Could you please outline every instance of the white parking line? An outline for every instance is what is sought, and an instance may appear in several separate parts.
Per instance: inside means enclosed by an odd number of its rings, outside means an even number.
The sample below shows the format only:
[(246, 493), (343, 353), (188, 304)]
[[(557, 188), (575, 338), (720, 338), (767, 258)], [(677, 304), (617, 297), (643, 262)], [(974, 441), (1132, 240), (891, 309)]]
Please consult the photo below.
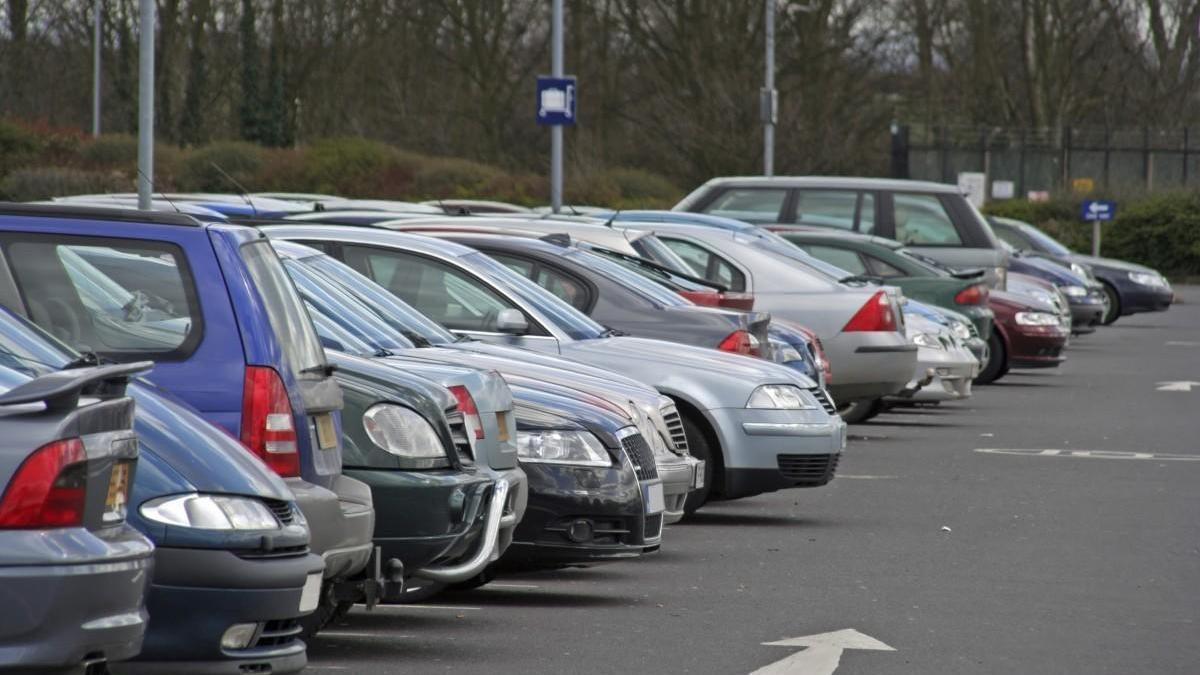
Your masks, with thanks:
[(537, 589), (540, 587), (536, 585), (524, 584), (491, 583), (482, 588), (489, 589), (519, 589), (526, 590)]
[[(416, 604), (390, 605), (380, 604), (375, 606), (374, 611), (386, 610), (397, 611), (401, 611), (413, 609), (460, 611), (478, 611), (482, 609), (481, 607)], [(365, 605), (360, 604), (356, 604), (355, 608), (365, 608)]]
[(973, 452), (988, 454), (997, 454), (1036, 457), (1061, 457), (1129, 460), (1174, 461), (1189, 461), (1200, 462), (1200, 455), (1188, 455), (1182, 454), (1092, 450), (1040, 449), (1017, 449), (977, 448)]
[(412, 635), (381, 633), (355, 632), (339, 631), (320, 631), (317, 637), (344, 638), (358, 638), (381, 639), (406, 638), (412, 638)]

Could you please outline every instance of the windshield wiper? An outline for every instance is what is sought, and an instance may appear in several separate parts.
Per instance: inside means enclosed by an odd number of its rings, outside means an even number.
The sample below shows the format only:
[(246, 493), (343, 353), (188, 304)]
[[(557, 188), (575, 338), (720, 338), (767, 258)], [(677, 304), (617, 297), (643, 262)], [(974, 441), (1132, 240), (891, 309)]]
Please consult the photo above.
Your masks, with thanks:
[(853, 275), (838, 279), (839, 283), (865, 283), (882, 284), (883, 282), (882, 278), (880, 277), (868, 275)]
[(407, 329), (399, 329), (400, 333), (418, 348), (428, 348), (433, 346), (432, 342), (422, 335), (411, 330)]
[(613, 337), (626, 336), (629, 334), (627, 332), (611, 327), (606, 326), (603, 328), (607, 329), (601, 334), (601, 337)]
[(396, 355), (393, 352), (385, 348), (379, 347), (372, 353), (372, 357), (377, 358), (383, 358), (392, 356)]
[(455, 335), (454, 343), (458, 343), (473, 342), (477, 340), (467, 335), (461, 335)]
[(85, 350), (80, 352), (79, 356), (65, 364), (60, 369), (65, 370), (96, 366), (104, 364), (114, 364), (118, 362), (106, 358), (100, 357), (95, 351)]

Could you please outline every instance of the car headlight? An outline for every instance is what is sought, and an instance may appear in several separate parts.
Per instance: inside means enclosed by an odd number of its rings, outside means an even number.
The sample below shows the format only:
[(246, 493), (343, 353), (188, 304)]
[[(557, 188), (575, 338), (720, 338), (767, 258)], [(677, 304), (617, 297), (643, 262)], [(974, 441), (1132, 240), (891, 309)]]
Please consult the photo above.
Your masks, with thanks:
[(958, 321), (954, 321), (951, 326), (952, 333), (961, 340), (968, 340), (974, 335), (970, 325), (964, 322)]
[(601, 442), (591, 432), (580, 430), (539, 430), (535, 431), (517, 431), (517, 449), (520, 461), (552, 464), (603, 467), (611, 466), (612, 460)]
[(1166, 280), (1160, 274), (1154, 273), (1130, 272), (1128, 275), (1132, 281), (1141, 285), (1160, 287), (1168, 287)]
[(918, 333), (911, 337), (911, 342), (919, 346), (934, 349), (943, 349), (944, 347), (940, 341), (935, 335), (928, 333)]
[(1059, 289), (1066, 295), (1070, 297), (1085, 297), (1088, 293), (1087, 289), (1081, 286), (1072, 285), (1064, 286)]
[(1094, 278), (1092, 270), (1086, 266), (1076, 262), (1072, 262), (1070, 265), (1070, 269), (1078, 275), (1090, 280)]
[(1042, 312), (1018, 312), (1015, 316), (1015, 320), (1018, 325), (1027, 326), (1055, 326), (1059, 325), (1059, 318), (1053, 314)]
[(365, 432), (370, 439), (378, 448), (396, 456), (411, 459), (441, 459), (447, 457), (441, 438), (425, 418), (409, 408), (395, 404), (381, 403), (371, 407), (363, 414), (362, 421)]
[(795, 409), (799, 410), (816, 409), (821, 407), (811, 393), (797, 386), (786, 384), (770, 384), (760, 386), (753, 392), (746, 406), (752, 409)]
[(778, 363), (785, 363), (803, 360), (802, 354), (791, 344), (785, 341), (779, 340), (771, 340), (770, 342), (772, 349), (773, 360)]
[(172, 526), (214, 530), (272, 530), (280, 528), (280, 524), (270, 509), (260, 501), (251, 498), (223, 495), (208, 495), (189, 493), (158, 498), (143, 503), (139, 510), (142, 516), (151, 521)]

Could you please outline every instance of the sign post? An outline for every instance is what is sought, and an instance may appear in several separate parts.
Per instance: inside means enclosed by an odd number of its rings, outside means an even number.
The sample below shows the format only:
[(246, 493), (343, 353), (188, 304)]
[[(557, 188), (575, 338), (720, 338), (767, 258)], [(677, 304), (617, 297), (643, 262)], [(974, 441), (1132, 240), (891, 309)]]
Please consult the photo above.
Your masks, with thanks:
[(1113, 220), (1116, 214), (1117, 205), (1114, 201), (1091, 200), (1084, 200), (1081, 206), (1081, 217), (1084, 222), (1091, 222), (1093, 226), (1092, 239), (1092, 256), (1100, 256), (1101, 234), (1101, 223)]
[(138, 147), (138, 208), (142, 210), (150, 210), (153, 175), (154, 141), (154, 72), (156, 13), (156, 4), (154, 0), (139, 0), (139, 42)]
[(537, 84), (537, 124), (551, 126), (551, 211), (556, 214), (561, 212), (563, 181), (563, 126), (575, 125), (576, 95), (576, 78), (564, 76), (563, 0), (552, 0), (552, 72), (550, 77), (539, 77)]

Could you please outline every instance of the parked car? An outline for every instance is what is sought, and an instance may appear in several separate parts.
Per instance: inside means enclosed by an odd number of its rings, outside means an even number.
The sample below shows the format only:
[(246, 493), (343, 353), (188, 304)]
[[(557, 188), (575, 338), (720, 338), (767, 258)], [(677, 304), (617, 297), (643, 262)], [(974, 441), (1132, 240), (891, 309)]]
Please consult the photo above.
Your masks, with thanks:
[(906, 297), (957, 311), (969, 317), (984, 341), (990, 335), (993, 316), (986, 303), (988, 288), (983, 279), (983, 270), (955, 271), (921, 254), (910, 251), (899, 242), (881, 237), (811, 227), (786, 225), (766, 227), (811, 255), (860, 277), (877, 279), (881, 282), (902, 288)]
[(1069, 303), (1065, 294), (1054, 284), (1039, 277), (1017, 272), (1009, 272), (1009, 278), (1008, 291), (1021, 295), (1032, 297), (1053, 307), (1061, 325), (1071, 331), (1073, 319)]
[(489, 234), (459, 234), (444, 231), (429, 233), (481, 251), (538, 284), (602, 325), (626, 335), (659, 339), (770, 359), (768, 332), (771, 316), (763, 312), (745, 312), (713, 307), (699, 307), (679, 295), (636, 274), (612, 260), (595, 254), (570, 240), (569, 235), (549, 235), (549, 240)]
[(849, 274), (786, 244), (782, 247), (764, 240), (759, 235), (695, 225), (623, 223), (626, 228), (652, 228), (659, 238), (690, 263), (698, 274), (736, 290), (754, 293), (756, 307), (775, 318), (797, 322), (818, 333), (837, 375), (827, 388), (847, 421), (859, 421), (862, 406), (855, 405), (901, 391), (907, 384), (915, 366), (917, 348), (904, 338), (899, 292), (855, 281), (852, 285), (838, 282)]
[(719, 215), (756, 224), (802, 224), (875, 235), (896, 240), (953, 268), (983, 268), (989, 285), (1003, 288), (1007, 258), (985, 219), (965, 198), (957, 186), (930, 182), (846, 177), (742, 177), (738, 178), (714, 178), (695, 190), (674, 206), (673, 210)]
[(1078, 274), (1091, 274), (1101, 283), (1108, 300), (1107, 311), (1103, 318), (1104, 325), (1112, 324), (1121, 316), (1154, 311), (1166, 311), (1174, 299), (1174, 293), (1168, 281), (1158, 272), (1148, 267), (1114, 259), (1078, 254), (1029, 223), (1006, 218), (993, 218), (995, 234), (1018, 250), (1058, 261), (1068, 266)]
[[(175, 205), (180, 209), (186, 209), (185, 204), (197, 206), (228, 216), (249, 216), (271, 218), (276, 218), (312, 210), (312, 206), (288, 200), (282, 200), (256, 196), (214, 193), (154, 193), (155, 200)], [(136, 205), (138, 200), (137, 193), (109, 193), (93, 195), (76, 195), (55, 200), (67, 203), (77, 202), (81, 204), (102, 202), (106, 200), (119, 202), (123, 206)]]
[[(566, 395), (590, 400), (625, 413), (648, 441), (654, 451), (659, 474), (663, 481), (666, 504), (664, 523), (669, 524), (681, 519), (687, 494), (704, 480), (704, 463), (689, 456), (680, 414), (673, 401), (647, 385), (609, 371), (542, 353), (501, 345), (495, 345), (456, 336), (421, 314), (388, 291), (343, 263), (313, 249), (296, 245), (278, 247), (285, 240), (274, 238), (276, 245), (289, 260), (298, 262), (337, 284), (362, 304), (358, 309), (343, 314), (374, 314), (417, 348), (404, 351), (406, 360), (419, 359), (430, 363), (451, 364), (499, 371), (510, 385), (534, 386)], [(319, 329), (343, 330), (337, 322), (318, 314), (315, 318)], [(366, 330), (359, 334), (380, 334), (379, 330)], [(394, 344), (400, 339), (393, 336), (388, 344)]]
[(32, 672), (81, 672), (85, 666), (131, 658), (140, 651), (148, 619), (144, 598), (152, 568), (153, 544), (126, 521), (131, 487), (138, 463), (137, 438), (132, 430), (134, 403), (124, 390), (129, 379), (149, 367), (150, 363), (62, 368), (44, 361), (41, 354), (0, 332), (0, 428), (7, 439), (0, 453), (0, 599), (6, 609), (0, 617), (0, 665)]
[(1071, 313), (1073, 334), (1085, 334), (1095, 332), (1097, 326), (1102, 324), (1103, 318), (1107, 310), (1108, 299), (1102, 285), (1074, 272), (1070, 268), (1048, 259), (1024, 254), (1002, 241), (1010, 253), (1009, 271), (1038, 278), (1053, 285), (1064, 296)]
[[(141, 650), (134, 661), (108, 664), (112, 673), (219, 672), (295, 672), (306, 666), (306, 645), (300, 638), (300, 619), (318, 606), (323, 566), (321, 558), (309, 551), (309, 532), (294, 497), (282, 480), (231, 436), (198, 416), (190, 407), (142, 379), (127, 386), (136, 403), (134, 426), (141, 452), (126, 508), (126, 520), (155, 543), (154, 568), (145, 603), (150, 616)], [(8, 310), (0, 310), (0, 350), (26, 355), (29, 366), (66, 373), (97, 358), (79, 354)]]
[(470, 337), (558, 354), (639, 379), (674, 399), (679, 407), (689, 450), (706, 464), (705, 486), (689, 495), (689, 510), (697, 507), (710, 495), (734, 498), (785, 488), (823, 485), (831, 480), (845, 440), (845, 425), (830, 413), (834, 407), (817, 384), (791, 369), (759, 359), (656, 340), (615, 336), (549, 292), (481, 253), (451, 242), (375, 229), (307, 226), (265, 228), (273, 235), (312, 244), (345, 261), (440, 324)]
[[(386, 222), (391, 222), (409, 219), (420, 220), (429, 218), (430, 214), (423, 212), (401, 212), (373, 209), (329, 208), (323, 210), (304, 213), (299, 213), (284, 217), (282, 220), (289, 222), (314, 222), (332, 224), (371, 226)], [(238, 221), (247, 224), (258, 224), (266, 221), (242, 218)]]
[[(202, 223), (184, 215), (81, 207), (0, 205), (0, 243), (5, 271), (0, 280), (0, 300), (68, 344), (119, 362), (152, 358), (158, 362), (149, 379), (179, 397), (234, 436), (288, 482), (309, 524), (312, 549), (324, 558), (326, 585), (321, 594), (322, 610), (305, 620), (308, 631), (335, 605), (336, 585), (381, 584), (381, 579), (361, 577), (372, 555), (373, 512), (369, 487), (342, 474), (338, 412), (343, 402), (305, 309), (266, 238), (250, 227)], [(149, 279), (110, 252), (152, 258), (168, 270), (166, 275)]]
[(996, 317), (993, 334), (989, 342), (992, 357), (984, 366), (975, 380), (975, 384), (988, 384), (1000, 378), (1012, 368), (1055, 368), (1067, 359), (1063, 353), (1070, 336), (1069, 316), (1065, 325), (1062, 316), (1054, 305), (1032, 296), (1005, 291), (993, 290), (989, 295), (989, 304)]
[(906, 333), (910, 340), (919, 347), (917, 368), (912, 382), (900, 396), (888, 398), (891, 403), (937, 403), (968, 398), (972, 393), (971, 386), (980, 369), (980, 363), (962, 338), (938, 316), (940, 312), (935, 308), (910, 300), (905, 306), (906, 320)]

